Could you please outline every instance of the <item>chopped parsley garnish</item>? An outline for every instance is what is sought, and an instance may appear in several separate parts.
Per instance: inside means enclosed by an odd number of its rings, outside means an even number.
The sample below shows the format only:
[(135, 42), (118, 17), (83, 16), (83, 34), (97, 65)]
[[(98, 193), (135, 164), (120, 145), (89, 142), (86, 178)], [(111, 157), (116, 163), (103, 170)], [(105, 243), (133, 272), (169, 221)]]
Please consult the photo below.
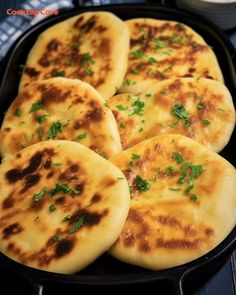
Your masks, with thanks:
[(60, 239), (61, 239), (62, 235), (61, 233), (57, 233), (52, 239), (57, 243), (59, 243)]
[(128, 86), (136, 84), (136, 82), (130, 79), (126, 79), (125, 81), (124, 79), (123, 85), (127, 85)]
[(160, 92), (161, 94), (166, 95), (168, 94), (168, 90), (166, 89), (162, 89)]
[(225, 110), (221, 108), (218, 108), (219, 111), (224, 112)]
[(73, 141), (80, 141), (85, 138), (87, 137), (87, 133), (85, 132), (81, 134), (74, 138)]
[(153, 57), (149, 57), (148, 59), (148, 63), (151, 64), (157, 63), (157, 60)]
[(70, 58), (67, 62), (66, 66), (74, 66), (75, 64)]
[(171, 71), (173, 68), (172, 64), (171, 66), (169, 66), (163, 70), (165, 71), (163, 72), (167, 71)]
[(144, 102), (139, 99), (141, 98), (138, 98), (138, 99), (134, 101), (132, 105), (134, 108), (133, 107), (133, 111), (130, 115), (130, 116), (135, 115), (143, 115), (143, 111), (145, 104)]
[(23, 64), (19, 64), (19, 68), (22, 69), (26, 66)]
[(110, 109), (110, 107), (108, 103), (107, 102), (105, 103), (104, 104), (105, 107)]
[(38, 102), (32, 104), (30, 109), (29, 113), (34, 112), (44, 107), (44, 105), (42, 101), (38, 101)]
[(126, 166), (131, 167), (135, 165), (133, 161), (131, 161), (126, 164), (128, 165)]
[(200, 101), (197, 106), (197, 109), (200, 110), (204, 108), (204, 103), (201, 101)]
[(141, 132), (145, 129), (141, 127), (138, 131), (139, 132)]
[(126, 110), (129, 108), (127, 106), (119, 105), (118, 105), (115, 107), (119, 110)]
[(65, 221), (69, 221), (71, 219), (72, 215), (70, 214), (69, 214), (65, 216), (62, 221), (65, 222)]
[(176, 121), (175, 121), (168, 125), (168, 127), (173, 128), (177, 126), (179, 122), (177, 119)]
[(138, 175), (136, 175), (135, 180), (135, 184), (137, 189), (141, 191), (146, 191), (150, 189), (151, 187), (150, 183), (149, 183)]
[(187, 39), (179, 34), (175, 34), (169, 38), (170, 42), (176, 44), (180, 44), (187, 43)]
[(178, 164), (182, 164), (184, 160), (182, 154), (178, 152), (174, 152), (172, 153), (172, 157)]
[(190, 200), (194, 202), (197, 201), (197, 196), (194, 194), (190, 196)]
[(184, 127), (189, 127), (191, 124), (191, 122), (189, 118), (188, 119), (188, 114), (183, 105), (179, 104), (175, 104), (172, 108), (171, 113), (176, 116), (182, 119), (185, 123), (184, 122)]
[(25, 133), (23, 134), (25, 141), (30, 141), (31, 138), (30, 137), (28, 134)]
[(146, 97), (151, 97), (153, 95), (150, 93), (145, 94)]
[(207, 120), (203, 120), (202, 122), (204, 126), (205, 125), (206, 126), (211, 124), (211, 121)]
[(125, 178), (121, 177), (118, 177), (117, 180), (123, 180)]
[(93, 75), (94, 71), (93, 70), (88, 68), (88, 69), (85, 70), (86, 74), (90, 75), (91, 77)]
[(154, 36), (151, 40), (155, 45), (156, 50), (158, 48), (165, 48), (166, 46), (166, 44), (165, 43), (160, 41), (155, 37)]
[(140, 159), (140, 155), (136, 154), (132, 154), (132, 160), (136, 160)]
[(58, 121), (56, 122), (54, 122), (51, 126), (48, 131), (47, 139), (54, 139), (56, 138), (57, 134), (63, 131), (63, 125)]
[(156, 73), (160, 78), (164, 78), (165, 76), (163, 73), (158, 70), (157, 69)]
[(139, 74), (141, 72), (137, 69), (133, 68), (134, 69), (130, 69), (130, 72), (133, 74)]
[(132, 57), (135, 58), (140, 58), (144, 56), (145, 55), (144, 51), (138, 50), (131, 52)]
[(35, 202), (37, 202), (41, 201), (41, 200), (48, 192), (47, 188), (45, 186), (42, 191), (33, 195), (33, 198)]
[(22, 110), (19, 108), (15, 110), (14, 115), (20, 117), (22, 113)]
[(80, 56), (80, 62), (84, 67), (88, 67), (90, 65), (95, 63), (95, 62), (92, 58), (92, 57), (89, 52), (85, 53)]
[(182, 189), (178, 188), (169, 188), (170, 191), (180, 191)]
[(73, 51), (77, 51), (77, 50), (79, 46), (78, 44), (71, 44), (71, 50)]
[(60, 162), (56, 162), (51, 164), (53, 165), (51, 166), (62, 166), (64, 164)]
[(124, 123), (120, 123), (119, 126), (121, 128), (125, 128), (126, 127)]
[(174, 170), (173, 166), (169, 166), (165, 169), (164, 174), (168, 176), (172, 174), (174, 171)]
[(45, 115), (40, 115), (36, 117), (36, 121), (39, 123), (41, 123), (47, 120), (47, 119), (49, 115), (43, 114)]
[(154, 71), (150, 68), (148, 68), (147, 72), (148, 76), (153, 76), (154, 75)]
[(64, 77), (65, 75), (65, 71), (58, 71), (54, 73), (54, 77)]
[(69, 187), (68, 184), (56, 184), (54, 188), (48, 192), (53, 196), (57, 193), (59, 192), (68, 193), (72, 193), (70, 194), (75, 195), (79, 193), (79, 190), (74, 189)]
[(52, 212), (56, 211), (56, 206), (53, 204), (52, 203), (49, 207), (49, 211)]
[(80, 216), (78, 220), (73, 224), (69, 230), (69, 233), (73, 233), (77, 232), (79, 228), (83, 225), (84, 221), (84, 216)]

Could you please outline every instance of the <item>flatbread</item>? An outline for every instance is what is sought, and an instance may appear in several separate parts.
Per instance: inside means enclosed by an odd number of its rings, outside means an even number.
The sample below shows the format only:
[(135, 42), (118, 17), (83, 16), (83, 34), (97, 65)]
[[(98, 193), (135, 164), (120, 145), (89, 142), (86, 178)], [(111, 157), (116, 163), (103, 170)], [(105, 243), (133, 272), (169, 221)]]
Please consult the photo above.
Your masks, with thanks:
[(236, 224), (236, 175), (234, 167), (224, 159), (193, 140), (181, 135), (160, 135), (145, 141), (113, 157), (111, 161), (124, 172), (131, 188), (131, 204), (129, 214), (125, 225), (119, 238), (110, 251), (113, 256), (122, 261), (153, 270), (158, 270), (176, 266), (193, 260), (203, 255), (218, 245), (230, 232)]
[(109, 104), (117, 121), (122, 143), (123, 149), (130, 147), (141, 141), (156, 135), (173, 133), (185, 135), (199, 142), (217, 153), (222, 150), (228, 142), (235, 126), (235, 112), (232, 98), (228, 90), (222, 83), (208, 79), (203, 78), (199, 79), (193, 78), (183, 78), (181, 79), (171, 79), (163, 81), (159, 83), (152, 83), (148, 90), (139, 95), (124, 94), (116, 95), (109, 100)]
[[(118, 168), (89, 149), (78, 143), (68, 141), (57, 140), (38, 143), (27, 148), (10, 157), (1, 164), (0, 169), (0, 251), (11, 258), (26, 265), (48, 271), (63, 273), (74, 273), (84, 268), (109, 248), (118, 237), (126, 219), (129, 207), (129, 188), (124, 176)], [(95, 167), (100, 167), (96, 171)]]
[(129, 45), (129, 31), (127, 25), (120, 19), (112, 13), (103, 11), (95, 11), (91, 12), (86, 12), (70, 18), (49, 28), (40, 34), (35, 44), (31, 50), (28, 56), (19, 87), (20, 92), (25, 86), (34, 81), (42, 80), (57, 76), (63, 76), (69, 78), (77, 78), (86, 82), (94, 86), (105, 99), (111, 97), (121, 85), (127, 68)]
[(145, 91), (149, 86), (150, 81), (158, 82), (169, 78), (184, 77), (203, 77), (223, 82), (223, 77), (215, 55), (211, 48), (210, 48), (199, 34), (189, 27), (183, 24), (172, 21), (162, 20), (157, 20), (149, 18), (139, 18), (126, 21), (130, 30), (131, 40), (128, 69), (121, 88), (119, 92), (126, 93), (131, 93), (136, 94)]
[(0, 149), (3, 156), (14, 153), (25, 147), (37, 142), (50, 139), (64, 139), (77, 141), (92, 149), (105, 157), (109, 157), (117, 152), (121, 151), (121, 146), (119, 134), (115, 120), (110, 109), (106, 105), (105, 101), (97, 91), (88, 84), (75, 79), (57, 78), (52, 78), (47, 80), (35, 82), (30, 85), (21, 92), (11, 105), (7, 112), (2, 125), (0, 136)]

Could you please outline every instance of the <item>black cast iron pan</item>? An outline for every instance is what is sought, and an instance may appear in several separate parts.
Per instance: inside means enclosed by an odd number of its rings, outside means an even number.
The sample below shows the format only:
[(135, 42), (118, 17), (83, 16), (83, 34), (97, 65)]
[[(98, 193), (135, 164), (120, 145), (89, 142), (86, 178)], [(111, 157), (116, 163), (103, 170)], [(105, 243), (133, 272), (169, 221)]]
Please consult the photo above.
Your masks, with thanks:
[[(20, 276), (32, 285), (32, 294), (43, 295), (44, 287), (51, 284), (54, 286), (59, 284), (61, 288), (65, 287), (68, 292), (73, 289), (79, 292), (86, 291), (97, 291), (107, 294), (112, 292), (119, 293), (129, 291), (139, 291), (141, 286), (148, 290), (162, 290), (159, 288), (165, 288), (165, 294), (184, 294), (183, 287), (183, 282), (196, 283), (204, 277), (211, 275), (225, 263), (229, 256), (236, 247), (236, 227), (224, 241), (209, 253), (191, 262), (181, 266), (159, 271), (151, 271), (120, 262), (106, 254), (97, 259), (94, 263), (78, 274), (72, 275), (66, 275), (47, 272), (31, 268), (20, 264), (8, 258), (0, 253), (0, 262), (6, 268)], [(222, 31), (210, 22), (203, 18), (192, 13), (164, 6), (141, 4), (109, 5), (99, 7), (81, 8), (77, 7), (71, 10), (49, 18), (44, 20), (27, 31), (15, 42), (4, 61), (0, 73), (0, 106), (1, 116), (0, 121), (12, 101), (17, 96), (17, 90), (20, 77), (19, 69), (19, 65), (25, 63), (29, 51), (35, 42), (39, 34), (47, 28), (67, 18), (84, 11), (99, 10), (111, 11), (124, 20), (139, 17), (148, 17), (160, 19), (173, 20), (185, 23), (191, 27), (204, 37), (205, 41), (212, 47), (218, 59), (227, 86), (236, 102), (236, 53), (232, 45)], [(234, 165), (236, 164), (235, 157), (236, 144), (234, 131), (230, 141), (221, 154), (224, 157)]]

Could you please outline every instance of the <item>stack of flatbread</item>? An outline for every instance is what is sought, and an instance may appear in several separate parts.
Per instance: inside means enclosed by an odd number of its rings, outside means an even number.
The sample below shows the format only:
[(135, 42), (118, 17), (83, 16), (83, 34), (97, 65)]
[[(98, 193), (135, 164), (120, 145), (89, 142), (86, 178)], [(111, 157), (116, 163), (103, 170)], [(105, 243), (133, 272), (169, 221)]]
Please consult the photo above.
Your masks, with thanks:
[(0, 134), (0, 149), (2, 160), (0, 167), (0, 252), (21, 263), (44, 270), (61, 273), (75, 273), (83, 269), (106, 251), (119, 260), (153, 270), (158, 270), (176, 266), (198, 258), (217, 246), (230, 232), (236, 224), (236, 175), (234, 167), (218, 154), (227, 144), (232, 134), (235, 122), (235, 111), (231, 95), (223, 82), (223, 77), (214, 52), (197, 33), (186, 25), (171, 21), (142, 18), (123, 21), (110, 12), (97, 11), (83, 13), (50, 27), (40, 35), (29, 54), (21, 78), (18, 95), (9, 107), (2, 124)]

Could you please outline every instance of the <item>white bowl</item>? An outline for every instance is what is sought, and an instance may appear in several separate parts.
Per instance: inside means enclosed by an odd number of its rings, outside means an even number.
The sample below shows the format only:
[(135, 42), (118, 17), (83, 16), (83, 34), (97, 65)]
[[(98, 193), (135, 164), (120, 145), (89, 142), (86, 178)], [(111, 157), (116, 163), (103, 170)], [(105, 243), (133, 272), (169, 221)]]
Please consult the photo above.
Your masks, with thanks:
[(202, 15), (206, 17), (212, 21), (221, 28), (225, 30), (230, 29), (236, 27), (236, 0), (176, 0), (176, 3), (179, 8), (182, 8), (187, 9)]

